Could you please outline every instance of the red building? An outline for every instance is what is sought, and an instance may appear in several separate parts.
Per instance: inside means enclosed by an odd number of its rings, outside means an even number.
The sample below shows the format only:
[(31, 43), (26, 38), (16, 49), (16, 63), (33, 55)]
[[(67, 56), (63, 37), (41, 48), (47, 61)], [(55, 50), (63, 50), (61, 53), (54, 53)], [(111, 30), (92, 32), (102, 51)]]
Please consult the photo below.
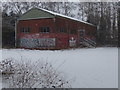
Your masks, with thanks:
[(95, 47), (96, 43), (95, 42), (96, 36), (95, 38), (96, 32), (96, 27), (93, 25), (89, 23), (78, 20), (70, 17), (55, 13), (44, 9), (32, 8), (32, 9), (22, 15), (19, 19), (16, 24), (16, 46), (22, 48), (27, 48), (44, 49), (60, 49), (74, 47), (86, 46), (89, 47)]

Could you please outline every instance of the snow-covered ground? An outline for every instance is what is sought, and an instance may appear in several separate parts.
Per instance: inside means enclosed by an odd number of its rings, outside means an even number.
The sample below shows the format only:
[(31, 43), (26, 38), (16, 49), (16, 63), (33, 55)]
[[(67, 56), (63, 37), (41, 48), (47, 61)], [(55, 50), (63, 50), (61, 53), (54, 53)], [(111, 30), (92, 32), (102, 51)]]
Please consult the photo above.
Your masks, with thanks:
[(21, 60), (21, 58), (25, 60), (25, 59), (29, 59), (33, 61), (40, 60), (46, 60), (51, 63), (52, 63), (52, 65), (60, 71), (63, 72), (67, 79), (69, 79), (73, 82), (71, 82), (73, 88), (117, 88), (118, 86), (118, 49), (116, 48), (92, 48), (88, 49), (78, 49), (72, 50), (74, 49), (66, 50), (57, 50), (53, 51), (47, 50), (35, 50), (17, 49), (6, 49), (0, 50), (0, 53), (2, 50), (2, 59), (13, 58), (15, 58), (15, 60)]
[[(2, 89), (2, 77), (0, 75), (0, 90)], [(2, 51), (0, 47), (0, 61), (2, 61)]]

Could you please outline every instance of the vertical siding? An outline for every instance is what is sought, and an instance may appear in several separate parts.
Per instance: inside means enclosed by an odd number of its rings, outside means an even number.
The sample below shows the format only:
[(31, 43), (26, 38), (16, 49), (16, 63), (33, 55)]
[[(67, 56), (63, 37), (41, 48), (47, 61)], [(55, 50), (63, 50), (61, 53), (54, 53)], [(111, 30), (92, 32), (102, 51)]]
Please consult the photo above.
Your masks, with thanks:
[[(16, 38), (18, 42), (17, 42), (20, 46), (20, 41), (18, 41), (22, 38), (25, 39), (23, 38), (28, 38), (28, 42), (32, 39), (38, 40), (37, 41), (37, 43), (40, 39), (41, 40), (40, 42), (44, 43), (44, 41), (49, 43), (53, 43), (49, 45), (45, 45), (47, 46), (43, 48), (50, 48), (50, 49), (52, 48), (57, 49), (73, 47), (78, 47), (80, 44), (80, 35), (79, 30), (80, 30), (84, 29), (86, 34), (85, 35), (86, 38), (95, 38), (95, 35), (91, 36), (87, 33), (92, 32), (96, 32), (96, 28), (90, 25), (80, 22), (79, 22), (65, 18), (57, 16), (56, 18), (42, 19), (27, 20), (23, 20), (19, 21), (17, 25), (17, 29)], [(48, 33), (39, 33), (39, 27), (43, 27), (44, 26), (49, 26), (51, 31)], [(20, 32), (22, 26), (23, 27), (27, 27), (29, 26), (30, 28), (30, 33), (26, 34)], [(64, 28), (67, 32), (63, 33), (60, 32), (60, 28)], [(77, 32), (75, 34), (71, 34), (70, 31), (72, 30), (76, 30)], [(37, 47), (33, 45), (33, 47), (28, 47), (31, 48), (35, 48)], [(38, 47), (36, 48), (40, 48), (42, 47)]]
[[(26, 38), (28, 39), (26, 41), (29, 43), (32, 43), (31, 46), (32, 44), (32, 47), (28, 46), (31, 48), (40, 48), (36, 46), (38, 46), (37, 44), (35, 47), (32, 42), (33, 41), (30, 42), (30, 40), (34, 39), (34, 41), (39, 42), (40, 41), (41, 42), (46, 41), (44, 42), (48, 42), (49, 44), (45, 43), (43, 44), (46, 45), (48, 47), (52, 41), (53, 40), (54, 42), (55, 38), (55, 33), (54, 35), (55, 29), (55, 28), (54, 24), (55, 26), (53, 18), (49, 19), (43, 19), (29, 20), (25, 20), (19, 21), (17, 31), (18, 31), (17, 34), (17, 38), (18, 40), (22, 39), (24, 43)], [(50, 32), (48, 33), (39, 33), (39, 28), (44, 26), (46, 26), (50, 27)], [(27, 34), (21, 33), (21, 28), (23, 27), (30, 27), (30, 33)], [(53, 46), (55, 47), (54, 43)]]

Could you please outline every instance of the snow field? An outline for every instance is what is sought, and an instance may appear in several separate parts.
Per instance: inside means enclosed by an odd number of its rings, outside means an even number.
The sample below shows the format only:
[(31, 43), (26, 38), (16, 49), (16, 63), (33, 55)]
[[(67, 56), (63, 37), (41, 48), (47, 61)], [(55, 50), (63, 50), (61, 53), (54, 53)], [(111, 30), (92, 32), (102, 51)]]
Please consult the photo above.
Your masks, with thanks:
[(70, 80), (73, 88), (117, 88), (118, 86), (118, 49), (116, 48), (91, 48), (89, 49), (82, 49), (58, 50), (53, 51), (47, 50), (37, 50), (19, 49), (6, 49), (0, 50), (0, 53), (2, 50), (2, 60), (9, 58), (13, 58), (16, 60), (30, 60), (34, 62), (34, 61), (41, 60), (50, 62), (55, 68), (64, 73), (66, 79)]

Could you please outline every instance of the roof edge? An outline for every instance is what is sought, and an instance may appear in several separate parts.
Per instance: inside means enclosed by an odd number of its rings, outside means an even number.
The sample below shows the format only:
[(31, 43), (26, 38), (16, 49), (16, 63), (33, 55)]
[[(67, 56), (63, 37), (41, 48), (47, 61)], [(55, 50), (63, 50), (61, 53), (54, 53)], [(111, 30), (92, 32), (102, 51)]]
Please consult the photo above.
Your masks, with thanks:
[(55, 16), (58, 16), (70, 19), (76, 21), (81, 22), (92, 26), (96, 26), (93, 24), (89, 23), (85, 21), (80, 20), (72, 17), (61, 14), (51, 11), (41, 8), (37, 8), (35, 9), (39, 9), (51, 14)]
[(52, 17), (41, 17), (43, 18), (39, 17), (41, 18), (32, 18), (22, 19), (18, 19), (18, 21), (23, 20), (33, 20), (36, 19), (34, 20), (39, 19), (43, 19), (54, 18)]
[[(33, 9), (36, 9), (44, 11), (56, 17), (57, 16), (58, 16), (72, 20), (80, 22), (86, 24), (96, 27), (94, 24), (89, 23), (85, 21), (80, 20), (72, 17), (61, 14), (51, 11), (50, 11), (46, 9), (34, 7), (34, 8), (29, 9), (28, 11), (23, 14), (24, 15)], [(49, 18), (53, 18), (51, 17), (44, 17), (42, 18), (34, 18), (22, 19), (18, 19), (18, 22), (20, 20), (24, 20), (37, 19)]]

